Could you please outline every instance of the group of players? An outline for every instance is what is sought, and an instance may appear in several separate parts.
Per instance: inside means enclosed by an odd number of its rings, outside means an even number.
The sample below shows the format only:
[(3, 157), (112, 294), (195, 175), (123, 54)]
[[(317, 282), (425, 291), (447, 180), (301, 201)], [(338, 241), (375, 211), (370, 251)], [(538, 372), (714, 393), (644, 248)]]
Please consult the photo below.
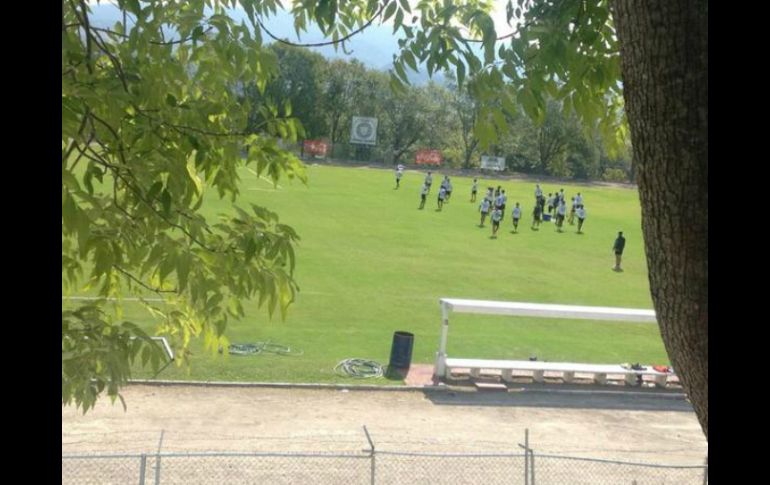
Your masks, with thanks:
[[(571, 208), (567, 216), (566, 198), (563, 189), (556, 193), (549, 193), (547, 198), (538, 184), (536, 184), (533, 215), (531, 230), (539, 230), (540, 223), (554, 219), (557, 232), (563, 232), (564, 220), (573, 226), (577, 219), (577, 233), (582, 235), (582, 227), (586, 218), (586, 212), (581, 193), (577, 193), (571, 200)], [(496, 238), (501, 222), (504, 218), (507, 200), (507, 196), (501, 186), (489, 187), (479, 207), (481, 217), (479, 227), (483, 227), (488, 215), (492, 223), (492, 237)], [(441, 211), (451, 197), (453, 188), (449, 176), (444, 176), (438, 193), (437, 204), (437, 211)], [(427, 172), (421, 189), (419, 210), (424, 209), (427, 197), (430, 192), (433, 181), (432, 172)], [(512, 211), (512, 218), (513, 232), (517, 234), (519, 222), (522, 216), (522, 209), (517, 201)], [(478, 191), (478, 179), (474, 177), (471, 192), (470, 203), (476, 202)], [(399, 188), (404, 169), (403, 165), (398, 165), (396, 172), (396, 188)]]

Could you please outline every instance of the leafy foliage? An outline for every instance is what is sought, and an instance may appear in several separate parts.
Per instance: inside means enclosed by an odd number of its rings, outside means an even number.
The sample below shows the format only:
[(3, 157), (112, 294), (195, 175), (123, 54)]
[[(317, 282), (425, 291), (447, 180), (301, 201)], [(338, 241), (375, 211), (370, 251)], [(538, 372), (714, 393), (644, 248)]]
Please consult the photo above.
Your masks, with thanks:
[[(243, 316), (240, 299), (259, 297), (271, 315), (277, 310), (284, 314), (298, 287), (293, 278), (296, 232), (263, 207), (237, 208), (212, 223), (198, 212), (207, 194), (236, 200), (239, 191), (238, 166), (247, 165), (276, 183), (283, 176), (305, 178), (301, 162), (280, 148), (279, 140), (295, 141), (299, 125), (276, 107), (262, 104), (263, 120), (256, 133), (245, 132), (250, 107), (239, 102), (238, 81), (247, 78), (270, 79), (277, 73), (276, 58), (245, 25), (236, 25), (217, 1), (210, 12), (203, 2), (118, 2), (130, 21), (105, 29), (91, 25), (89, 6), (83, 1), (64, 2), (62, 40), (62, 280), (64, 292), (93, 288), (102, 299), (157, 294), (167, 300), (164, 306), (146, 306), (158, 320), (158, 331), (173, 338), (180, 364), (186, 361), (190, 337), (203, 336), (210, 349), (216, 349), (229, 320)], [(119, 304), (108, 313), (105, 299), (62, 312), (62, 401), (88, 409), (104, 388), (114, 400), (120, 386), (130, 375), (130, 365), (137, 355), (157, 368), (162, 359), (161, 349), (130, 323), (121, 321)], [(269, 2), (261, 2), (259, 8), (269, 8)]]

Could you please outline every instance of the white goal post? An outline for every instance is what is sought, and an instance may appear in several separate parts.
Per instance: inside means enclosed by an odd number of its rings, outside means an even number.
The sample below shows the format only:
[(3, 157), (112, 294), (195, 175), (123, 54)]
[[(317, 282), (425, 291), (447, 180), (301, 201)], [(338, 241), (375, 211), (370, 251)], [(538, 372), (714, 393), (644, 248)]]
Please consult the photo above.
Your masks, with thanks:
[(462, 313), (500, 315), (511, 316), (526, 316), (544, 318), (555, 318), (601, 320), (607, 320), (619, 322), (642, 322), (653, 323), (657, 322), (654, 310), (582, 306), (517, 302), (507, 302), (446, 298), (441, 298), (440, 302), (442, 317), (442, 322), (439, 345), (439, 349), (436, 356), (435, 375), (441, 377), (445, 377), (447, 356), (446, 352), (449, 324), (449, 312)]

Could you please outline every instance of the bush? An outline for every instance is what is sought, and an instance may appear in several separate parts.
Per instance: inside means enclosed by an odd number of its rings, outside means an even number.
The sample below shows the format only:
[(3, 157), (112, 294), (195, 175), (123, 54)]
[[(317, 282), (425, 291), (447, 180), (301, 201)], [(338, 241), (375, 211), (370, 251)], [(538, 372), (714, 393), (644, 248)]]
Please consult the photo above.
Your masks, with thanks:
[(628, 182), (628, 177), (625, 171), (621, 169), (617, 168), (606, 168), (602, 175), (602, 180), (609, 182), (619, 182), (623, 183)]

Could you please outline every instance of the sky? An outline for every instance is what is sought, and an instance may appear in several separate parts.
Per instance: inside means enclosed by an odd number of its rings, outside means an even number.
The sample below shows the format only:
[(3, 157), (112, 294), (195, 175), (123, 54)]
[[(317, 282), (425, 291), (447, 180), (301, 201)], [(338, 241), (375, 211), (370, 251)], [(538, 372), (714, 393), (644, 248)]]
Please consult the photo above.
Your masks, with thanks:
[[(362, 32), (352, 37), (346, 44), (346, 50), (351, 54), (347, 54), (341, 49), (336, 51), (332, 46), (316, 47), (311, 49), (328, 58), (357, 59), (369, 68), (379, 70), (386, 70), (392, 67), (393, 55), (399, 51), (397, 42), (399, 38), (393, 35), (392, 18), (383, 25), (376, 21)], [(321, 42), (325, 40), (317, 27), (310, 27), (298, 40), (293, 25), (293, 16), (287, 12), (279, 12), (278, 14), (263, 21), (265, 27), (278, 37), (294, 42), (303, 43)], [(93, 13), (94, 24), (104, 27), (110, 26), (122, 19), (122, 15), (114, 4), (102, 1), (98, 4), (93, 1), (89, 3)], [(498, 36), (510, 33), (513, 29), (506, 24), (505, 0), (496, 0), (493, 15)], [(427, 72), (414, 73), (407, 69), (410, 81), (420, 84), (428, 81)], [(240, 8), (231, 12), (234, 18), (246, 20), (246, 15)], [(441, 81), (442, 75), (434, 76), (434, 80)], [(268, 37), (263, 35), (267, 42)], [(411, 0), (411, 4), (417, 3)]]

